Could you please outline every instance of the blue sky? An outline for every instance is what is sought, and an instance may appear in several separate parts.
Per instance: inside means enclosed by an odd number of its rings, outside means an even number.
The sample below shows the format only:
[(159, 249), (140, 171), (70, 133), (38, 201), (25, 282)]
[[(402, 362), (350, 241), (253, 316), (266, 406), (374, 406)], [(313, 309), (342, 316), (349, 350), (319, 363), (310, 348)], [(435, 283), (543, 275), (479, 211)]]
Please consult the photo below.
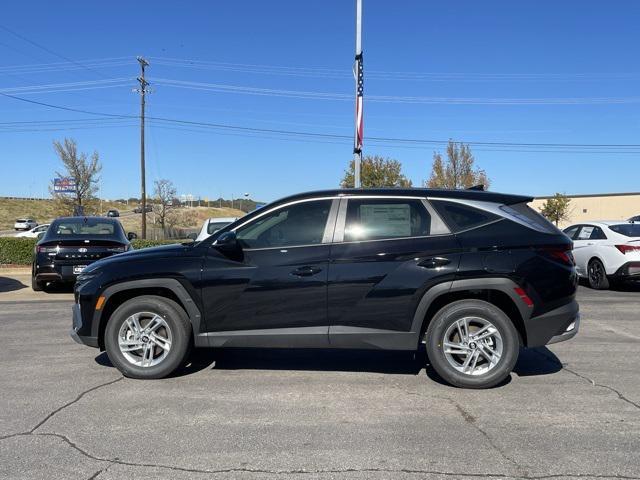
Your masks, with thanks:
[[(398, 158), (416, 186), (429, 176), (433, 150), (444, 150), (441, 145), (370, 141), (371, 136), (443, 141), (575, 144), (640, 144), (640, 69), (636, 47), (640, 42), (640, 3), (629, 1), (451, 1), (445, 2), (364, 0), (365, 116), (365, 153)], [(29, 100), (104, 113), (136, 116), (140, 100), (132, 91), (138, 71), (135, 55), (145, 55), (152, 62), (146, 73), (154, 91), (148, 98), (148, 116), (247, 127), (352, 136), (353, 95), (354, 2), (345, 0), (315, 2), (275, 1), (267, 2), (162, 2), (11, 2), (4, 6), (0, 24), (24, 38), (0, 28), (0, 90)], [(147, 189), (157, 177), (172, 179), (180, 192), (212, 198), (250, 193), (253, 198), (269, 201), (296, 191), (336, 187), (352, 155), (352, 142), (346, 138), (314, 138), (193, 126), (150, 120), (147, 130)], [(0, 96), (0, 195), (42, 195), (59, 164), (52, 147), (52, 140), (74, 137), (83, 151), (99, 151), (103, 165), (103, 197), (113, 198), (139, 195), (139, 130), (136, 119), (113, 119), (48, 108)], [(478, 165), (488, 171), (494, 190), (532, 194), (640, 191), (640, 148), (623, 153), (619, 148), (472, 146)], [(40, 93), (25, 87), (48, 85)]]

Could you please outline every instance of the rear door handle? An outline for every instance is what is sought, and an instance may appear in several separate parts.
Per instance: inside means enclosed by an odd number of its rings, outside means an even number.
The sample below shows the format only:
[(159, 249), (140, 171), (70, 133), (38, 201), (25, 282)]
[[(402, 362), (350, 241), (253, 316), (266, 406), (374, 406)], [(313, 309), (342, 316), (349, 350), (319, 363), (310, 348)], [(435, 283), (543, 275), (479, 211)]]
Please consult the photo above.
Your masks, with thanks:
[(441, 257), (429, 257), (418, 262), (418, 266), (426, 268), (435, 268), (447, 265), (452, 262), (449, 259)]
[(296, 269), (291, 272), (291, 275), (302, 277), (311, 276), (321, 272), (323, 270), (321, 269), (316, 267), (308, 266), (304, 266)]

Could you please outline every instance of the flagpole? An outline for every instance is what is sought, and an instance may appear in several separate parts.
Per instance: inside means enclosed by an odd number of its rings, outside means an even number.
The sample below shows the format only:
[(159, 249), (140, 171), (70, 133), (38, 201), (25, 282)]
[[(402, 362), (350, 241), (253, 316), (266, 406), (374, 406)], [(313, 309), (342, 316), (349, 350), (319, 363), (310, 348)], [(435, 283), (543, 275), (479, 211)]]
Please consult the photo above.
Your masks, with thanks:
[(363, 132), (363, 63), (361, 37), (362, 33), (362, 0), (356, 0), (356, 38), (354, 71), (356, 96), (355, 121), (354, 144), (354, 184), (355, 188), (361, 188), (361, 166), (362, 154)]

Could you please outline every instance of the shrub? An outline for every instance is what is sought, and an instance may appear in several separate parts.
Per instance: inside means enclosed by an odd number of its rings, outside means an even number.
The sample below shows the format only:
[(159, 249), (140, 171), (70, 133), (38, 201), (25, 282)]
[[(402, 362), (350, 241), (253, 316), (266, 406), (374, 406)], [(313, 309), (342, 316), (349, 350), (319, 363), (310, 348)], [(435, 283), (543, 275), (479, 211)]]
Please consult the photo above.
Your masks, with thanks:
[(31, 263), (36, 242), (36, 238), (6, 237), (0, 237), (0, 264), (14, 264), (27, 265)]
[(145, 239), (147, 240), (140, 239), (136, 239), (131, 241), (132, 247), (135, 249), (141, 249), (176, 243), (184, 242), (184, 240), (177, 239), (173, 240), (153, 240)]
[[(0, 264), (4, 264), (27, 265), (31, 264), (33, 257), (33, 252), (38, 239), (32, 238), (0, 237)], [(134, 249), (141, 249), (180, 242), (182, 240), (148, 240), (136, 239), (131, 242)]]

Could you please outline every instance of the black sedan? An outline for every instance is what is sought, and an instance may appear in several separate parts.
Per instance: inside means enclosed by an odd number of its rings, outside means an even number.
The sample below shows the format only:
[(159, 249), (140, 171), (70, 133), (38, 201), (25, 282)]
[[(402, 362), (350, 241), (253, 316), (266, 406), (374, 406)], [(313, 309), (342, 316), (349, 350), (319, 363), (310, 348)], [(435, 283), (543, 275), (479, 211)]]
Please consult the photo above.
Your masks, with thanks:
[(54, 220), (35, 247), (32, 268), (32, 287), (34, 291), (42, 291), (49, 282), (62, 283), (74, 283), (78, 274), (88, 265), (97, 260), (132, 249), (128, 239), (135, 238), (135, 234), (130, 233), (126, 235), (120, 222), (114, 219), (102, 217), (65, 217)]

